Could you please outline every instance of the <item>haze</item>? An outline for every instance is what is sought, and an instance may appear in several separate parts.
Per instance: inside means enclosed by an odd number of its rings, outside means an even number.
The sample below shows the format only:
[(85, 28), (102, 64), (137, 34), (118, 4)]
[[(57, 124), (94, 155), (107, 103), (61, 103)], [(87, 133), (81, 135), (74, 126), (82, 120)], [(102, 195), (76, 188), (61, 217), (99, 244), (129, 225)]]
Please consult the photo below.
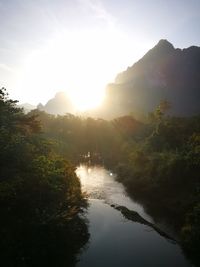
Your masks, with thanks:
[(198, 26), (200, 22), (200, 1), (128, 1), (82, 0), (70, 1), (15, 0), (11, 1), (0, 1), (0, 8), (1, 14), (0, 21), (1, 25), (0, 32), (0, 85), (7, 88), (14, 99), (33, 104), (44, 103), (58, 91), (66, 91), (78, 109), (84, 110), (99, 105), (104, 97), (104, 89), (106, 84), (113, 81), (117, 73), (131, 65), (162, 38), (168, 39), (177, 47), (187, 47), (191, 45), (199, 45), (200, 38)]

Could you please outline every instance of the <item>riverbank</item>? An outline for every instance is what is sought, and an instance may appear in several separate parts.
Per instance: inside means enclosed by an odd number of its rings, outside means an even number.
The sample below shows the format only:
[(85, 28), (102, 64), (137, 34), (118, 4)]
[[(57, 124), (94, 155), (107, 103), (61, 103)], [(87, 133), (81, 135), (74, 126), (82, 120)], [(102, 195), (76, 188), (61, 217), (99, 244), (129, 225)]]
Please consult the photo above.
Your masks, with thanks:
[(165, 221), (174, 228), (183, 246), (188, 253), (195, 255), (199, 264), (200, 262), (198, 249), (200, 245), (200, 183), (199, 179), (200, 167), (200, 116), (188, 117), (174, 117), (166, 115), (166, 108), (163, 101), (149, 114), (145, 117), (143, 123), (133, 118), (135, 117), (129, 115), (113, 119), (112, 121), (107, 121), (100, 119), (75, 117), (69, 114), (68, 115), (55, 117), (40, 111), (34, 111), (33, 114), (38, 116), (42, 123), (45, 136), (49, 138), (55, 142), (56, 150), (65, 157), (69, 158), (74, 164), (83, 160), (93, 162), (100, 162), (117, 173), (120, 180), (134, 199), (139, 200), (154, 217), (160, 217), (160, 221)]
[[(134, 165), (130, 167), (130, 165), (121, 165), (115, 168), (117, 175), (117, 180), (124, 185), (129, 195), (135, 200), (144, 205), (145, 209), (153, 218), (157, 218), (157, 223), (164, 222), (170, 227), (170, 231), (181, 245), (187, 255), (196, 266), (200, 266), (199, 249), (199, 242), (200, 238), (198, 221), (200, 212), (198, 208), (199, 198), (197, 193), (195, 184), (191, 185), (192, 181), (190, 180), (186, 182), (181, 181), (177, 184), (175, 183), (163, 184), (163, 183), (155, 185), (155, 183), (145, 175), (145, 165), (140, 168), (141, 172), (138, 176), (134, 169)], [(167, 174), (164, 171), (163, 175), (164, 181)], [(172, 175), (171, 179), (173, 179)]]
[(156, 226), (154, 221), (145, 211), (142, 205), (131, 199), (126, 192), (122, 184), (116, 181), (114, 174), (101, 166), (82, 165), (77, 168), (77, 174), (80, 178), (82, 186), (82, 190), (87, 192), (89, 205), (88, 210), (86, 214), (89, 224), (90, 241), (83, 252), (80, 256), (80, 261), (76, 267), (107, 267), (114, 266), (119, 267), (123, 266), (130, 267), (134, 265), (138, 267), (157, 266), (167, 267), (172, 266), (190, 267), (192, 266), (184, 256), (179, 245), (172, 240), (170, 236)]

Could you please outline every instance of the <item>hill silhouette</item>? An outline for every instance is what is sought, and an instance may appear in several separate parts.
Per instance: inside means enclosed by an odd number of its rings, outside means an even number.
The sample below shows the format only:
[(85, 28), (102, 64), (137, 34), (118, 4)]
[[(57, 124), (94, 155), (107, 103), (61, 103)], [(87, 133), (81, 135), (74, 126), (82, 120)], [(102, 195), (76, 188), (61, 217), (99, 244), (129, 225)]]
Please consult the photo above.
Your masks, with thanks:
[(33, 105), (28, 103), (23, 103), (18, 105), (19, 108), (23, 108), (25, 113), (31, 112), (30, 111), (35, 109), (37, 107)]
[(63, 115), (67, 113), (74, 113), (75, 111), (73, 105), (70, 100), (67, 96), (65, 92), (59, 92), (43, 106), (40, 102), (40, 104), (38, 104), (37, 109), (42, 110), (50, 114), (54, 114), (55, 115), (60, 114), (58, 115)]
[(170, 102), (172, 106), (171, 111), (172, 115), (185, 116), (192, 115), (200, 113), (200, 106), (199, 102), (200, 98), (200, 47), (192, 46), (186, 49), (175, 49), (173, 45), (166, 40), (160, 40), (157, 45), (147, 52), (141, 59), (126, 70), (118, 74), (114, 83), (108, 85), (106, 89), (106, 97), (103, 106), (97, 111), (98, 115), (105, 117), (114, 117), (123, 115), (132, 112), (135, 114), (145, 113), (153, 110), (161, 100), (166, 100)]
[[(106, 96), (101, 107), (91, 110), (86, 111), (81, 115), (100, 117), (110, 119), (132, 113), (138, 118), (151, 111), (159, 104), (161, 100), (166, 100), (171, 103), (171, 107), (170, 111), (171, 115), (182, 116), (190, 116), (200, 113), (200, 47), (194, 46), (183, 49), (175, 48), (169, 41), (162, 39), (137, 62), (116, 76), (114, 83), (108, 84), (106, 88)], [(75, 113), (76, 111), (71, 101), (64, 92), (58, 92), (55, 96), (46, 103), (46, 105), (39, 104), (37, 108), (51, 114), (58, 114), (62, 115), (66, 113)]]

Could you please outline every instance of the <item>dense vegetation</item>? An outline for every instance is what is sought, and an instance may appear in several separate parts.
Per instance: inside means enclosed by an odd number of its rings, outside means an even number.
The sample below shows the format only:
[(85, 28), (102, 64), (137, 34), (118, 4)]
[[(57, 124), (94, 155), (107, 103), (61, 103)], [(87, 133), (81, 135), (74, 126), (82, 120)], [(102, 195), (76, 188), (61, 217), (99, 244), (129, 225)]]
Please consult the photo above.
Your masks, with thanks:
[(200, 242), (200, 183), (199, 177), (200, 169), (200, 117), (182, 118), (168, 117), (164, 115), (165, 111), (167, 107), (166, 102), (162, 102), (155, 111), (149, 116), (149, 120), (146, 126), (148, 130), (141, 140), (134, 142), (127, 152), (127, 156), (125, 161), (118, 165), (117, 170), (121, 181), (125, 184), (127, 188), (136, 198), (144, 200), (151, 213), (157, 213), (160, 209), (160, 215), (168, 219), (170, 224), (174, 226), (181, 242), (186, 251), (194, 257), (198, 257)]
[(86, 204), (81, 192), (80, 183), (75, 173), (75, 168), (66, 160), (56, 154), (49, 142), (40, 134), (40, 124), (36, 116), (29, 115), (25, 115), (21, 109), (16, 107), (16, 101), (10, 100), (4, 88), (0, 89), (0, 201), (1, 213), (0, 230), (1, 240), (0, 244), (1, 258), (1, 265), (6, 266), (71, 266), (75, 264), (76, 256), (82, 246), (87, 242), (88, 238), (87, 226), (79, 214), (82, 209)]
[[(198, 257), (198, 249), (200, 245), (200, 183), (199, 179), (200, 167), (200, 116), (184, 118), (167, 116), (166, 113), (170, 108), (170, 104), (163, 100), (158, 107), (142, 122), (137, 121), (131, 116), (120, 117), (110, 121), (100, 119), (84, 118), (79, 117), (68, 114), (64, 116), (54, 116), (38, 110), (32, 111), (28, 116), (38, 116), (42, 123), (42, 129), (44, 136), (48, 137), (54, 143), (55, 149), (64, 156), (69, 158), (76, 163), (89, 159), (93, 163), (103, 163), (109, 168), (114, 169), (118, 174), (119, 180), (124, 184), (131, 195), (143, 202), (149, 212), (157, 217), (164, 218), (175, 230), (182, 245), (188, 253), (192, 254), (194, 259)], [(90, 157), (87, 156), (90, 151)]]
[(0, 154), (1, 160), (0, 203), (2, 212), (1, 229), (1, 250), (8, 266), (12, 266), (13, 259), (21, 266), (25, 266), (27, 261), (36, 265), (38, 258), (43, 263), (48, 255), (53, 266), (57, 259), (62, 259), (55, 266), (61, 266), (65, 261), (75, 263), (75, 257), (70, 257), (78, 252), (80, 247), (86, 242), (88, 237), (87, 228), (84, 222), (78, 215), (81, 208), (84, 204), (79, 182), (74, 172), (74, 168), (64, 159), (68, 159), (75, 164), (88, 160), (92, 163), (100, 163), (113, 170), (117, 173), (120, 181), (124, 184), (131, 195), (143, 203), (149, 213), (157, 218), (164, 218), (174, 228), (183, 247), (196, 263), (200, 262), (198, 252), (200, 245), (200, 182), (199, 178), (200, 168), (200, 117), (173, 117), (166, 115), (171, 105), (163, 100), (156, 109), (141, 122), (137, 120), (131, 115), (120, 117), (110, 121), (99, 119), (78, 117), (71, 114), (67, 114), (63, 116), (54, 116), (38, 110), (33, 110), (25, 116), (21, 109), (17, 108), (14, 101), (8, 99), (3, 89), (0, 93)]

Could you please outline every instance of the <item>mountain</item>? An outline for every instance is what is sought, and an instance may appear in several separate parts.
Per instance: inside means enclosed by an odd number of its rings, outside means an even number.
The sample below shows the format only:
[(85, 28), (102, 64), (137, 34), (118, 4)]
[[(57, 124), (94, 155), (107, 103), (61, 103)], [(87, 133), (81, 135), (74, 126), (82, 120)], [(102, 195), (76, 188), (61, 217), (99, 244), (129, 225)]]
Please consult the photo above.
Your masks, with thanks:
[(97, 112), (101, 116), (110, 118), (123, 115), (131, 112), (134, 114), (142, 114), (153, 110), (158, 105), (161, 100), (168, 100), (171, 104), (171, 114), (181, 116), (187, 116), (200, 113), (200, 47), (192, 46), (185, 49), (175, 49), (173, 45), (166, 40), (160, 40), (157, 45), (147, 52), (141, 59), (126, 70), (118, 74), (114, 83), (108, 85), (106, 89), (106, 96), (105, 101), (101, 109)]
[(59, 92), (43, 106), (40, 102), (40, 104), (38, 104), (37, 109), (42, 110), (50, 114), (54, 114), (55, 115), (60, 114), (58, 115), (63, 115), (67, 113), (74, 113), (75, 111), (73, 105), (70, 100), (64, 92)]
[(19, 104), (18, 107), (23, 108), (25, 113), (27, 113), (32, 110), (37, 108), (35, 107), (37, 106), (32, 105), (28, 103), (22, 103), (24, 104)]

